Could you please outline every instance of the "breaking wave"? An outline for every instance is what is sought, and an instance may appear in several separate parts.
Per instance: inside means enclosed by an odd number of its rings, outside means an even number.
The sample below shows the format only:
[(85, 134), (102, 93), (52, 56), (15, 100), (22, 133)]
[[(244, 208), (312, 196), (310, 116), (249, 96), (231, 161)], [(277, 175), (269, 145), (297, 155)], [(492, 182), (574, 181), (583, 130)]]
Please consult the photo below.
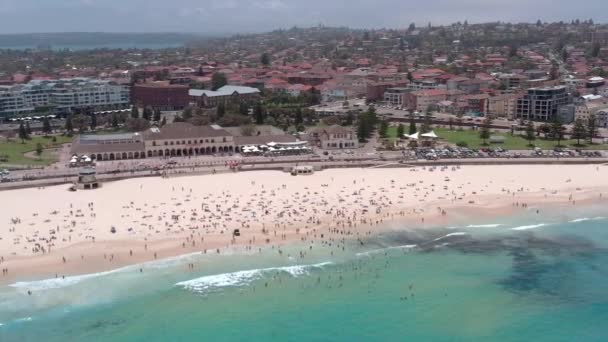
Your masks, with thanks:
[(534, 229), (546, 226), (548, 224), (544, 223), (540, 223), (540, 224), (531, 225), (527, 225), (511, 228), (513, 230), (519, 231), (523, 230), (527, 230)]
[(174, 285), (198, 293), (205, 293), (217, 288), (245, 286), (258, 279), (263, 278), (265, 274), (271, 272), (286, 273), (294, 277), (296, 277), (308, 274), (309, 270), (315, 268), (321, 268), (324, 266), (332, 264), (331, 262), (326, 262), (310, 265), (300, 265), (247, 270), (221, 274), (205, 276), (191, 280), (180, 282)]

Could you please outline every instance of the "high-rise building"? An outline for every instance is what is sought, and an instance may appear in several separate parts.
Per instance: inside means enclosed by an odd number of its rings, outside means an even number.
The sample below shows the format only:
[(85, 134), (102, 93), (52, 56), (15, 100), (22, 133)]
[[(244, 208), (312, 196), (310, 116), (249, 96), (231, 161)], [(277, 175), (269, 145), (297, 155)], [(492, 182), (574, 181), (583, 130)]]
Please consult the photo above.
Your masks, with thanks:
[(570, 103), (571, 102), (565, 86), (558, 86), (556, 87), (532, 88), (528, 89), (528, 93), (523, 97), (518, 99), (516, 111), (517, 118), (522, 118), (527, 120), (544, 121), (551, 121), (559, 116), (559, 108)]

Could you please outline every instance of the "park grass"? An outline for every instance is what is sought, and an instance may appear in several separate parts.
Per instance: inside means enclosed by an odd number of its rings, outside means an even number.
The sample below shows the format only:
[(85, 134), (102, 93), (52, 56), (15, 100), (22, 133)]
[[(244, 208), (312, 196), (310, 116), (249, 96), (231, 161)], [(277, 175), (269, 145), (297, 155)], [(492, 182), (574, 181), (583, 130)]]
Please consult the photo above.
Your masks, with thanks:
[[(541, 135), (532, 142), (533, 146), (522, 136), (518, 134), (511, 135), (510, 133), (498, 132), (492, 132), (491, 136), (500, 136), (504, 138), (504, 143), (497, 143), (485, 145), (479, 137), (479, 131), (467, 129), (459, 130), (458, 129), (450, 130), (446, 128), (434, 128), (435, 133), (444, 141), (451, 144), (466, 143), (469, 148), (476, 149), (492, 147), (500, 147), (509, 150), (525, 150), (537, 147), (547, 150), (551, 150), (557, 147), (557, 141), (543, 138)], [(608, 150), (608, 144), (602, 144), (584, 145), (582, 140), (581, 145), (577, 145), (577, 140), (566, 139), (561, 141), (560, 147), (571, 148), (601, 150)], [(397, 138), (397, 127), (389, 127), (387, 138), (393, 140)]]
[(38, 143), (41, 143), (44, 149), (48, 149), (61, 147), (61, 145), (72, 141), (72, 137), (62, 136), (56, 136), (56, 142), (52, 142), (52, 137), (47, 137), (37, 136), (23, 142), (22, 144), (21, 139), (15, 138), (7, 142), (4, 138), (0, 143), (0, 157), (7, 157), (6, 161), (0, 161), (0, 165), (25, 165), (40, 166), (49, 165), (57, 161), (56, 155), (47, 151), (43, 151), (42, 155), (38, 158), (30, 158), (25, 156), (25, 153), (35, 151)]

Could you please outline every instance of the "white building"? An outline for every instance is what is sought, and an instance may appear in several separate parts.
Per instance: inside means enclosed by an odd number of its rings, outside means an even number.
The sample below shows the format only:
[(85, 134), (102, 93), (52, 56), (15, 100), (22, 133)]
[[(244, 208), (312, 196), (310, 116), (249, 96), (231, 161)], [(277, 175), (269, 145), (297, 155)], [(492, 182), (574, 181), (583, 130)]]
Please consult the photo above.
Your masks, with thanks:
[(336, 125), (320, 128), (311, 133), (311, 138), (317, 146), (325, 150), (348, 149), (357, 149), (359, 146), (357, 135), (352, 128), (344, 127)]
[(75, 109), (90, 107), (96, 109), (112, 109), (125, 107), (130, 104), (130, 92), (128, 86), (120, 85), (110, 81), (85, 78), (74, 78), (70, 79), (46, 80), (34, 80), (24, 85), (5, 86), (0, 88), (0, 116), (8, 116), (29, 113), (39, 108), (49, 107), (59, 112), (68, 113)]

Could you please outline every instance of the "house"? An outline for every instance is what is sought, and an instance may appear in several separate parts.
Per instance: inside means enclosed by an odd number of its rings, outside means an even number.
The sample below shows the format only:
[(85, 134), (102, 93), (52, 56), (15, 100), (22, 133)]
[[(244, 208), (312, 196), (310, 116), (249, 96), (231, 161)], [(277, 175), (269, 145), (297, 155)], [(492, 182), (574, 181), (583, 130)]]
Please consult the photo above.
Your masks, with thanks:
[(295, 84), (290, 86), (287, 88), (287, 93), (292, 96), (296, 97), (306, 92), (311, 92), (313, 89), (313, 87), (309, 85), (299, 84)]
[(436, 104), (441, 101), (449, 100), (449, 96), (447, 96), (451, 93), (447, 90), (441, 89), (431, 89), (427, 90), (422, 90), (409, 92), (404, 94), (404, 101), (403, 105), (409, 109), (415, 111), (424, 112), (428, 110), (430, 106)]
[(335, 125), (327, 127), (319, 128), (311, 132), (310, 138), (312, 143), (324, 150), (347, 149), (356, 149), (359, 145), (357, 136), (355, 132), (352, 128)]

